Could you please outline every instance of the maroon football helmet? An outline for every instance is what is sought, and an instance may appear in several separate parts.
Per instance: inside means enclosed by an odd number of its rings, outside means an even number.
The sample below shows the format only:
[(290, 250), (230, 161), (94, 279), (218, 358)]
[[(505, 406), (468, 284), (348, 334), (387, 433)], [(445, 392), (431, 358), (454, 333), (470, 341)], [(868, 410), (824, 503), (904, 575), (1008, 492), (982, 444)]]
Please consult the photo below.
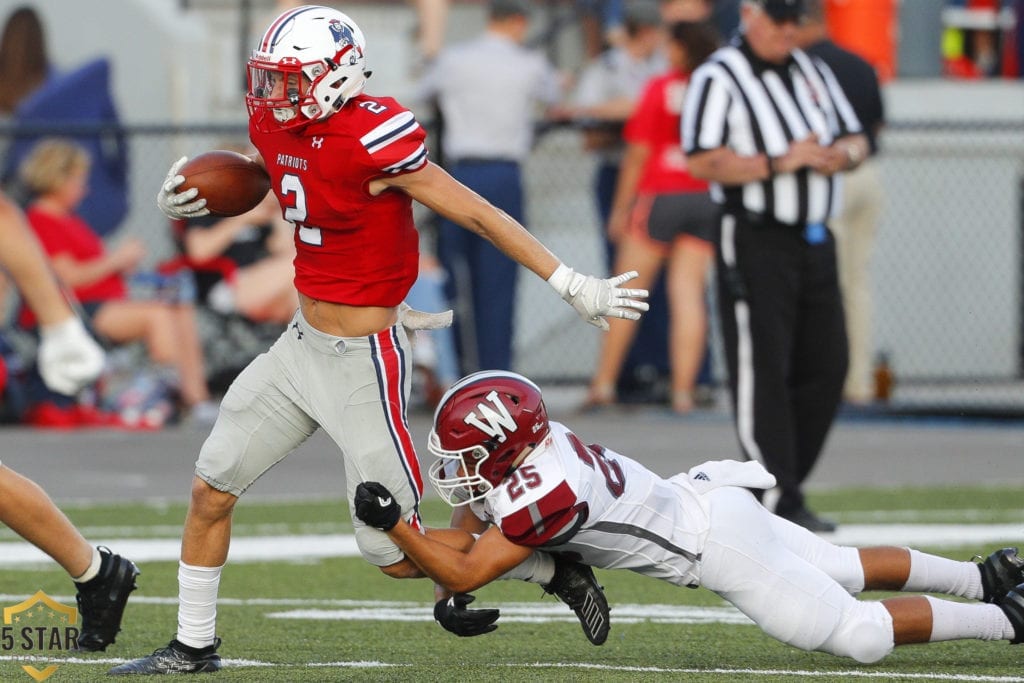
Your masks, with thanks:
[(429, 476), (440, 496), (454, 507), (481, 498), (501, 482), (550, 432), (547, 414), (540, 389), (528, 379), (515, 373), (504, 371), (484, 371), (469, 375), (456, 383), (443, 396), (435, 412), (433, 428), (429, 436), (428, 450), (439, 459), (430, 467)]

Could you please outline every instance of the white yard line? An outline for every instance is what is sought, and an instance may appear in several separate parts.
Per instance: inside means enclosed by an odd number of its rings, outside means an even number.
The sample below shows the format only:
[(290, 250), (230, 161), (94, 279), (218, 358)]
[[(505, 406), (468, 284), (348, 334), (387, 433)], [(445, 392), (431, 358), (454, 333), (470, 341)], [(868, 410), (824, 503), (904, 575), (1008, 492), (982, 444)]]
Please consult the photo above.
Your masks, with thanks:
[[(980, 554), (994, 543), (1008, 542), (1024, 543), (1024, 523), (1002, 524), (843, 524), (836, 533), (824, 536), (833, 543), (852, 546), (885, 545), (945, 547), (976, 546)], [(356, 557), (359, 553), (353, 534), (242, 536), (232, 538), (229, 562), (248, 562), (280, 560), (297, 561), (335, 557)], [(177, 539), (121, 539), (93, 540), (97, 545), (105, 545), (136, 562), (177, 561), (181, 542)], [(51, 562), (49, 558), (33, 546), (23, 541), (0, 543), (0, 567), (6, 567)]]
[[(1024, 677), (930, 673), (910, 673), (873, 670), (867, 671), (855, 670), (835, 671), (790, 670), (745, 668), (741, 669), (719, 668), (712, 669), (620, 666), (580, 662), (529, 663), (493, 665), (512, 669), (521, 668), (577, 670), (656, 674), (665, 674), (669, 676), (690, 675), (720, 675), (725, 680), (736, 680), (738, 676), (747, 677), (770, 677), (787, 676), (828, 681), (845, 678), (865, 678), (887, 680), (931, 680), (954, 681), (969, 683), (1024, 683)], [(22, 663), (84, 664), (110, 666), (123, 663), (129, 660), (118, 658), (87, 659), (76, 657), (65, 658), (30, 656), (15, 657), (0, 655), (0, 662), (7, 661)], [(348, 669), (410, 667), (415, 664), (372, 661), (337, 661), (306, 664), (312, 668), (343, 668)], [(223, 659), (225, 668), (246, 667), (274, 668), (285, 665), (248, 659)]]
[[(771, 678), (785, 676), (827, 681), (848, 678), (892, 680), (942, 680), (969, 683), (1024, 683), (1024, 677), (935, 673), (924, 674), (874, 670), (824, 671), (806, 670), (644, 667), (558, 661), (502, 664), (510, 669), (521, 668), (661, 674), (671, 677), (690, 675), (719, 676), (725, 681), (754, 677)], [(271, 610), (289, 607), (296, 609), (265, 612), (264, 617), (283, 619), (302, 619), (351, 620), (429, 623), (433, 621), (432, 604), (402, 601), (279, 598), (221, 599), (219, 604), (265, 607)], [(673, 624), (750, 624), (749, 619), (730, 606), (694, 606), (663, 604), (617, 604), (613, 607), (616, 624), (647, 622)], [(560, 602), (539, 602), (501, 603), (502, 621), (508, 623), (576, 622), (574, 615)], [(98, 658), (2, 655), (0, 660), (25, 664), (85, 664), (108, 667), (129, 661), (123, 658)], [(306, 666), (322, 669), (364, 669), (410, 667), (416, 664), (360, 660), (351, 661), (311, 662)], [(277, 668), (285, 665), (258, 660), (224, 659), (225, 668)], [(174, 597), (133, 596), (133, 603), (158, 604), (177, 604)], [(0, 594), (0, 604), (25, 597)], [(51, 596), (60, 602), (73, 601), (73, 596)]]

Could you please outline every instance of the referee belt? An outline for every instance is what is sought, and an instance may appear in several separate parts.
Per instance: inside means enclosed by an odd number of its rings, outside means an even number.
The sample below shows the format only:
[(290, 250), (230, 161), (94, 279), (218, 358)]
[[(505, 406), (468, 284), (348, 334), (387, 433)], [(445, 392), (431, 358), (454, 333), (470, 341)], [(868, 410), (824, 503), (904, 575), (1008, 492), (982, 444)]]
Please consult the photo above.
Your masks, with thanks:
[(743, 219), (748, 225), (755, 224), (777, 226), (787, 229), (799, 231), (806, 242), (812, 245), (824, 244), (828, 237), (828, 230), (825, 222), (813, 222), (789, 223), (781, 221), (771, 216), (760, 214), (744, 209), (737, 211), (725, 207), (723, 213)]

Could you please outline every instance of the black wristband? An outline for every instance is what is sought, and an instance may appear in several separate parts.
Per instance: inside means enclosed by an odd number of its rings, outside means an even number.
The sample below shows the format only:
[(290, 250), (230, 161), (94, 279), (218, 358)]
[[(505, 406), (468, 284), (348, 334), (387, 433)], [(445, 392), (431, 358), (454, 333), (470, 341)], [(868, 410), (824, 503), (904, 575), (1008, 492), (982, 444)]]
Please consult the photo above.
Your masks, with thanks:
[(766, 155), (769, 174), (769, 178), (774, 177), (777, 173), (776, 162), (776, 158), (769, 155)]

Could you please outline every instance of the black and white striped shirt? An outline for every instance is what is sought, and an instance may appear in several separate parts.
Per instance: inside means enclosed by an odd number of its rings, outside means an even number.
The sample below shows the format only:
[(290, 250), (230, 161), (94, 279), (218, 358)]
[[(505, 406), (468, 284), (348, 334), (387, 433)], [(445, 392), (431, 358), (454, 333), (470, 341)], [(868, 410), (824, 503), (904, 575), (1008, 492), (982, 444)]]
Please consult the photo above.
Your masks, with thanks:
[[(861, 124), (828, 65), (796, 49), (783, 65), (769, 64), (755, 55), (741, 36), (737, 41), (718, 50), (693, 73), (686, 96), (682, 119), (683, 150), (690, 155), (726, 146), (741, 157), (765, 154), (771, 157), (784, 156), (791, 142), (816, 134), (820, 144), (827, 146), (840, 137), (861, 132)], [(712, 198), (733, 210), (745, 210), (791, 224), (825, 222), (837, 208), (837, 194), (841, 189), (839, 176), (823, 176), (807, 168), (796, 172), (778, 174), (766, 180), (731, 186), (712, 183)]]

